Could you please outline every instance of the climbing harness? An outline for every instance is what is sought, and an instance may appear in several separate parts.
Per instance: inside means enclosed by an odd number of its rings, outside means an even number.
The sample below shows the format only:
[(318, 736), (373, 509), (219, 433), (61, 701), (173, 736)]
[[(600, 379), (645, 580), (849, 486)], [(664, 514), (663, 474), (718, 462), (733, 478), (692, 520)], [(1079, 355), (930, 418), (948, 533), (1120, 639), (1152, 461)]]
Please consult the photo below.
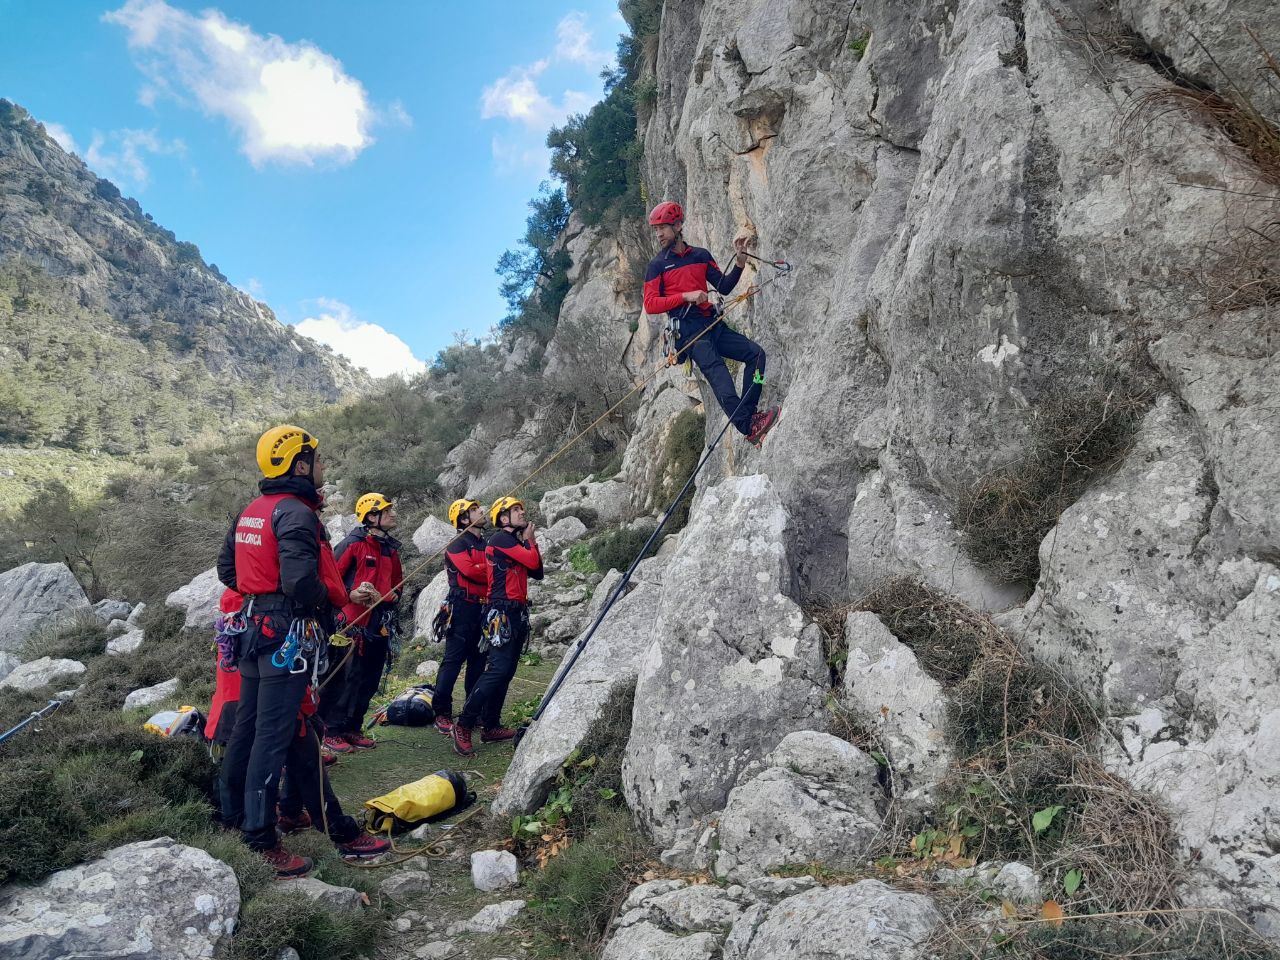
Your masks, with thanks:
[[(668, 521), (692, 486), (694, 481), (717, 447), (733, 420), (732, 414), (708, 447), (681, 489), (669, 506), (656, 527), (650, 535), (601, 608), (595, 619), (560, 666), (554, 679), (542, 698), (538, 707), (527, 723), (523, 724), (517, 729), (515, 741), (517, 747), (529, 728), (540, 719), (579, 657), (613, 606), (622, 595), (636, 569), (665, 527)], [(734, 410), (734, 416), (745, 401), (745, 396)]]
[(51, 698), (46, 706), (36, 711), (9, 730), (0, 735), (0, 743), (4, 742), (31, 723), (52, 713), (62, 705), (63, 701)]
[(432, 622), (432, 631), (438, 643), (446, 643), (452, 622), (453, 608), (451, 600), (445, 599), (441, 604)]
[(317, 621), (313, 619), (295, 618), (291, 623), (285, 639), (272, 656), (272, 665), (279, 669), (288, 669), (291, 674), (302, 674), (311, 670), (313, 683), (326, 671), (328, 658), (325, 649), (325, 639)]
[(483, 652), (490, 648), (499, 649), (512, 639), (513, 632), (510, 620), (505, 611), (498, 607), (490, 607), (486, 613), (478, 648)]
[(239, 611), (219, 617), (215, 623), (215, 640), (218, 653), (217, 664), (219, 668), (227, 672), (234, 672), (238, 670), (239, 647), (239, 637), (248, 631), (254, 598), (250, 597), (247, 604)]

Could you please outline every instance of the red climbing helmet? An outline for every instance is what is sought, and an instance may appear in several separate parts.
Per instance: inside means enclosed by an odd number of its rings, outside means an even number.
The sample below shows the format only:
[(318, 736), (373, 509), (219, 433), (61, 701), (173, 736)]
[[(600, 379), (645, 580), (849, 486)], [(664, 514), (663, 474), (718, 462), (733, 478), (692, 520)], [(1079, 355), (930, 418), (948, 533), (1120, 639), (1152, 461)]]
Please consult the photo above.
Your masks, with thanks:
[(684, 216), (682, 208), (678, 203), (667, 201), (661, 203), (654, 207), (649, 216), (649, 221), (650, 226), (665, 225), (677, 225), (683, 222)]

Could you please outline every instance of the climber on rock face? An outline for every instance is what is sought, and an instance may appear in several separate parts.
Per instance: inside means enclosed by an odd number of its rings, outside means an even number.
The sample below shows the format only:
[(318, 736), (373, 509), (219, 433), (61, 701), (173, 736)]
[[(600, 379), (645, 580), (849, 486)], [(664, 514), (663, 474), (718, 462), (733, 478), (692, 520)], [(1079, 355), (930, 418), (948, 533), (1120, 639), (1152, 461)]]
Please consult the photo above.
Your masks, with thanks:
[[(724, 321), (716, 323), (716, 313), (706, 294), (709, 283), (722, 295), (730, 293), (737, 284), (747, 260), (748, 237), (735, 238), (735, 264), (728, 273), (722, 273), (709, 251), (686, 244), (682, 234), (684, 215), (680, 204), (664, 201), (653, 209), (648, 218), (661, 251), (648, 265), (644, 285), (644, 310), (650, 314), (667, 313), (672, 323), (676, 350), (696, 362), (728, 417), (748, 440), (757, 444), (777, 419), (778, 408), (756, 412), (764, 377), (766, 355), (760, 345), (730, 328)], [(725, 363), (726, 358), (743, 362), (742, 396), (738, 393)]]
[(484, 509), (479, 502), (461, 498), (450, 505), (448, 519), (458, 534), (447, 547), (444, 561), (449, 585), (446, 601), (448, 608), (444, 655), (436, 679), (433, 703), (436, 730), (449, 737), (452, 733), (453, 702), (452, 693), (458, 676), (465, 666), (464, 694), (469, 697), (485, 668), (486, 655), (479, 648), (489, 590), (489, 572), (485, 542), (478, 533), (485, 525)]
[(494, 529), (486, 548), (486, 557), (489, 567), (489, 608), (485, 615), (483, 639), (488, 645), (487, 660), (484, 672), (466, 701), (452, 729), (454, 750), (461, 755), (469, 756), (474, 752), (471, 735), (478, 722), (482, 727), (481, 740), (486, 743), (513, 740), (517, 731), (500, 726), (502, 708), (511, 680), (515, 674), (523, 648), (529, 637), (528, 578), (541, 580), (544, 574), (543, 563), (535, 536), (536, 525), (526, 520), (524, 504), (513, 497), (502, 497), (490, 508), (490, 519)]

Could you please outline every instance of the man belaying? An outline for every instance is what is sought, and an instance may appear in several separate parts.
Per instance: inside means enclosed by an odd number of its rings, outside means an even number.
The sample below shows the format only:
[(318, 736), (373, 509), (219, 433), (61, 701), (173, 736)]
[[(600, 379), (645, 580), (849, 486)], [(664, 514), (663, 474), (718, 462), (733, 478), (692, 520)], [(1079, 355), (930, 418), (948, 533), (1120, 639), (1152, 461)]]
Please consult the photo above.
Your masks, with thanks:
[(452, 729), (454, 751), (467, 757), (473, 753), (472, 730), (480, 724), (482, 742), (500, 742), (514, 739), (517, 731), (500, 726), (501, 712), (510, 683), (515, 674), (523, 648), (529, 636), (528, 579), (542, 580), (544, 571), (540, 551), (535, 537), (536, 525), (526, 519), (524, 503), (512, 497), (502, 497), (491, 506), (489, 517), (494, 530), (486, 545), (486, 557), (489, 567), (489, 607), (485, 615), (483, 640), (488, 646), (485, 670), (466, 701)]
[[(648, 265), (644, 285), (644, 310), (650, 314), (668, 313), (673, 329), (675, 350), (696, 362), (725, 413), (748, 440), (758, 444), (777, 419), (778, 407), (756, 412), (764, 379), (766, 354), (760, 345), (730, 328), (724, 321), (717, 323), (715, 309), (708, 299), (707, 288), (710, 283), (721, 296), (733, 291), (747, 262), (747, 237), (735, 238), (735, 263), (728, 273), (722, 273), (708, 250), (688, 245), (682, 234), (684, 215), (680, 204), (668, 201), (655, 206), (648, 217), (661, 251)], [(726, 358), (743, 362), (742, 396), (738, 393), (725, 363)]]
[(398, 524), (393, 503), (379, 493), (368, 493), (358, 499), (354, 509), (359, 524), (335, 548), (336, 563), (352, 601), (343, 608), (346, 631), (356, 649), (349, 654), (336, 649), (331, 659), (336, 675), (327, 681), (319, 712), (325, 726), (324, 747), (337, 754), (356, 749), (372, 749), (377, 743), (362, 734), (363, 718), (377, 689), (390, 654), (403, 571), (400, 556), (400, 542), (389, 534)]
[(489, 588), (489, 568), (486, 556), (486, 545), (479, 533), (485, 526), (484, 510), (479, 502), (463, 498), (452, 502), (448, 515), (450, 523), (459, 532), (447, 547), (444, 561), (449, 587), (443, 614), (447, 623), (444, 655), (437, 674), (432, 705), (436, 729), (446, 736), (452, 735), (453, 719), (452, 692), (459, 674), (465, 667), (464, 699), (470, 696), (485, 669), (486, 653), (479, 649)]
[(256, 457), (261, 474), (260, 495), (243, 510), (229, 531), (216, 565), (220, 581), (244, 596), (243, 631), (236, 634), (231, 655), (241, 680), (235, 724), (218, 779), (223, 822), (241, 827), (246, 845), (262, 854), (280, 877), (303, 875), (311, 869), (312, 861), (284, 850), (277, 831), (277, 801), (282, 768), (297, 730), (298, 716), (307, 688), (323, 670), (328, 638), (335, 625), (335, 610), (350, 599), (336, 565), (327, 534), (318, 514), (324, 502), (318, 488), (324, 475), (316, 438), (295, 425), (281, 425), (266, 431), (257, 442)]

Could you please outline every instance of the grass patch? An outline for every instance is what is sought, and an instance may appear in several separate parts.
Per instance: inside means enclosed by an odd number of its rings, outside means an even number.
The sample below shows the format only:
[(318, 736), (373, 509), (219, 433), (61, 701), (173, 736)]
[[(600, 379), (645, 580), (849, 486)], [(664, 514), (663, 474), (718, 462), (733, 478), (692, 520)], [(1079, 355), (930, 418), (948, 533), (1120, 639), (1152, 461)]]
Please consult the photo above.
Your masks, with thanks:
[(300, 895), (273, 890), (254, 898), (241, 910), (240, 925), (226, 953), (227, 960), (265, 960), (276, 957), (285, 947), (293, 947), (304, 960), (333, 960), (337, 957), (366, 956), (376, 943), (379, 935), (380, 918), (367, 911), (354, 916), (336, 913)]
[(70, 618), (59, 622), (55, 626), (38, 629), (24, 642), (22, 657), (24, 661), (47, 656), (55, 659), (62, 658), (85, 661), (103, 654), (107, 643), (112, 635), (98, 617), (90, 611), (83, 611)]
[(1039, 405), (1031, 439), (1022, 457), (990, 473), (959, 493), (956, 520), (966, 550), (974, 561), (1006, 583), (1032, 584), (1039, 576), (1039, 546), (1067, 506), (1074, 502), (1092, 482), (1120, 461), (1130, 449), (1142, 416), (1149, 407), (1153, 395), (1131, 373), (1111, 369), (1081, 386), (1061, 387)]
[[(657, 502), (665, 508), (681, 490), (695, 468), (704, 451), (705, 443), (705, 416), (688, 409), (678, 414), (668, 431), (658, 471), (654, 495)], [(679, 532), (687, 525), (690, 513), (692, 497), (687, 495), (669, 519), (665, 532), (669, 534)]]
[(599, 572), (598, 564), (592, 553), (591, 545), (584, 543), (578, 543), (570, 547), (568, 554), (568, 560), (570, 565), (576, 572), (588, 575)]
[(603, 534), (591, 541), (590, 552), (598, 571), (607, 571), (611, 569), (626, 570), (636, 558), (653, 531), (650, 527), (630, 528), (623, 527)]

